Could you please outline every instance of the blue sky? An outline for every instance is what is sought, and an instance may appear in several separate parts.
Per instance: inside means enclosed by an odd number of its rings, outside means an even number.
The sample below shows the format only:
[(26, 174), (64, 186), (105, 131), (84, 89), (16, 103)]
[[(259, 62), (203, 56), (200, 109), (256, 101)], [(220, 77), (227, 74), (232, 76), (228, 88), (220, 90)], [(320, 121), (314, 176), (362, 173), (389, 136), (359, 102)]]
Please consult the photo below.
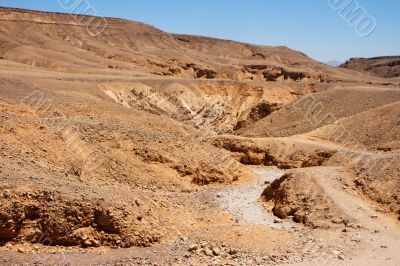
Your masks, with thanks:
[(150, 24), (169, 32), (203, 35), (258, 44), (273, 45), (284, 45), (296, 50), (299, 50), (318, 60), (325, 61), (336, 59), (343, 61), (351, 57), (370, 57), (384, 55), (400, 55), (400, 1), (396, 0), (329, 0), (333, 1), (355, 1), (366, 10), (367, 14), (376, 19), (376, 30), (367, 37), (362, 37), (339, 15), (339, 11), (332, 9), (326, 0), (241, 0), (204, 0), (200, 1), (188, 0), (62, 0), (43, 0), (39, 1), (25, 0), (0, 0), (0, 6), (15, 7), (47, 11), (70, 12), (62, 8), (59, 2), (70, 2), (87, 1), (94, 7), (101, 16), (126, 18)]

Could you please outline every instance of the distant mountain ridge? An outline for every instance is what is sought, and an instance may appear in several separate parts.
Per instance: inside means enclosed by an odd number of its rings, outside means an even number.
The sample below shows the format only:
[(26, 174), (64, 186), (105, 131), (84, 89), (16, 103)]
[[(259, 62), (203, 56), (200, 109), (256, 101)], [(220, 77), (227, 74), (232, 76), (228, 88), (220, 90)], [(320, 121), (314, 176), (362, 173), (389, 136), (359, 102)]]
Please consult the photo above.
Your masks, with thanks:
[(339, 67), (343, 68), (353, 70), (361, 72), (367, 72), (375, 76), (385, 78), (389, 78), (400, 77), (400, 56), (379, 56), (381, 57), (365, 58), (351, 58)]
[(176, 78), (213, 79), (220, 79), (242, 81), (257, 81), (268, 82), (273, 81), (296, 82), (324, 82), (350, 80), (365, 80), (364, 74), (331, 67), (316, 61), (302, 53), (282, 46), (264, 46), (206, 37), (168, 33), (146, 24), (117, 18), (104, 18), (106, 25), (101, 33), (97, 36), (91, 35), (86, 26), (80, 21), (92, 21), (86, 16), (44, 12), (0, 7), (0, 57), (5, 60), (51, 70), (77, 72), (102, 73), (112, 70), (128, 71), (138, 76), (168, 76)]
[(343, 64), (343, 63), (342, 61), (334, 60), (330, 60), (332, 61), (328, 61), (324, 63), (330, 66), (337, 67)]

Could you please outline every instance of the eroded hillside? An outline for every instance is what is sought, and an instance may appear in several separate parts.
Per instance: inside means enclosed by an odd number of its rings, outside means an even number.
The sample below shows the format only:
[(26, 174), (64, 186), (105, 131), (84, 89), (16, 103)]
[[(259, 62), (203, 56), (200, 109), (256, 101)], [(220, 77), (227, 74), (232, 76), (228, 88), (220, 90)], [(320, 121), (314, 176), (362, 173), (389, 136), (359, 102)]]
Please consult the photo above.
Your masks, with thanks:
[(378, 77), (391, 78), (400, 77), (400, 56), (383, 56), (385, 57), (363, 58), (352, 58), (345, 63), (340, 66), (342, 68), (354, 70), (362, 72), (366, 72)]

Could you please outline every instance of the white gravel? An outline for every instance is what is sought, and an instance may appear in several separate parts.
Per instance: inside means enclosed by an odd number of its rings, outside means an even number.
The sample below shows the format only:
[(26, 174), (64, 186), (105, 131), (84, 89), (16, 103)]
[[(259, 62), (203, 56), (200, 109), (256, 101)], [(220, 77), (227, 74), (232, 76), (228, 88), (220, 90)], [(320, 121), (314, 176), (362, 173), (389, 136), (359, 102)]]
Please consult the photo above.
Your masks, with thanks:
[(282, 223), (278, 223), (274, 222), (276, 218), (271, 212), (266, 210), (260, 203), (260, 197), (266, 186), (265, 182), (271, 182), (281, 177), (284, 173), (284, 172), (274, 167), (255, 167), (250, 169), (261, 178), (255, 181), (234, 185), (228, 187), (218, 188), (213, 195), (217, 204), (223, 209), (227, 211), (235, 217), (238, 222), (251, 224), (262, 225), (278, 229), (290, 228), (293, 224), (288, 221), (282, 221)]

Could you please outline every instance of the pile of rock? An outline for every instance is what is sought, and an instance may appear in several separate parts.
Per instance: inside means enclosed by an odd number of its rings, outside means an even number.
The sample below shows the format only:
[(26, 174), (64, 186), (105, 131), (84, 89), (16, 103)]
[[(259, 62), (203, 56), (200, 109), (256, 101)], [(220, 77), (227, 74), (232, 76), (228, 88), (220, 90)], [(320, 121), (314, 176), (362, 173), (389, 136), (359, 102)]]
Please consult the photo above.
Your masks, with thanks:
[(193, 254), (202, 254), (206, 256), (213, 257), (223, 256), (223, 257), (236, 255), (240, 252), (236, 249), (232, 248), (228, 248), (225, 244), (219, 245), (209, 244), (211, 243), (206, 242), (202, 242), (199, 244), (192, 244), (188, 247), (188, 251)]

